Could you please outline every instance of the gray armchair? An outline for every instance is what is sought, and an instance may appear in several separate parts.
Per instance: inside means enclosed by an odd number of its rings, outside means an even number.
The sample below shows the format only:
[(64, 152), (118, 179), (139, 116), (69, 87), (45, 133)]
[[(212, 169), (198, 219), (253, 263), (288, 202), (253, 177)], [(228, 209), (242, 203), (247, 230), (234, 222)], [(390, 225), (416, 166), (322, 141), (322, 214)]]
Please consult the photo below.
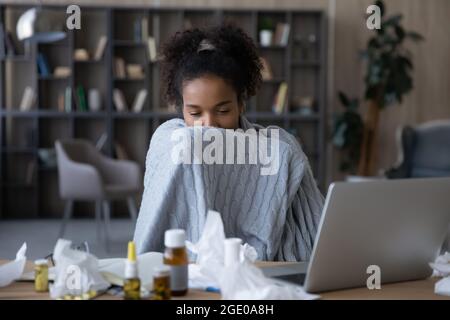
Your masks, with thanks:
[(74, 201), (95, 201), (95, 215), (97, 226), (97, 236), (100, 237), (101, 227), (101, 218), (102, 212), (104, 217), (106, 236), (106, 244), (108, 245), (110, 238), (110, 200), (126, 200), (131, 218), (136, 222), (137, 216), (137, 211), (133, 196), (141, 192), (142, 180), (141, 169), (137, 163), (125, 160), (116, 160), (108, 158), (101, 153), (89, 142), (84, 140), (77, 139), (75, 140), (59, 140), (55, 142), (59, 180), (60, 197), (66, 201), (63, 220), (60, 231), (60, 238), (64, 235), (66, 225), (72, 214), (73, 206)]
[(450, 176), (450, 121), (433, 121), (414, 127), (405, 127), (401, 130), (399, 144), (400, 155), (398, 165), (386, 171), (386, 176), (393, 179), (398, 178), (438, 177), (445, 176)]

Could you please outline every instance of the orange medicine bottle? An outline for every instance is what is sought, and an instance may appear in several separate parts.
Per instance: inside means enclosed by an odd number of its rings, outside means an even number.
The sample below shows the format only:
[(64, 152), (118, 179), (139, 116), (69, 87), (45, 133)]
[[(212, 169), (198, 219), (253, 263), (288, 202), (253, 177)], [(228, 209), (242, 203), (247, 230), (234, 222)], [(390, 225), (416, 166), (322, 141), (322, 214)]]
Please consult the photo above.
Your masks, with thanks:
[(171, 292), (173, 296), (182, 296), (187, 294), (188, 290), (188, 257), (185, 245), (186, 236), (185, 235), (185, 231), (181, 229), (172, 229), (166, 231), (164, 241), (166, 247), (163, 260), (165, 265), (168, 265), (170, 269), (170, 282)]

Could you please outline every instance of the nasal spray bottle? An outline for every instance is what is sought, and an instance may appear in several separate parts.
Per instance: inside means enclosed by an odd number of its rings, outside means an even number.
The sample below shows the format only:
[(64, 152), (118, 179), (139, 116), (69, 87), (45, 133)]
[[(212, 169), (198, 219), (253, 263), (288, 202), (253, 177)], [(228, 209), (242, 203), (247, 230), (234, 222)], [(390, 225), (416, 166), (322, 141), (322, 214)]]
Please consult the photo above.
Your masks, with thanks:
[(124, 298), (130, 300), (136, 300), (140, 299), (140, 280), (138, 276), (138, 270), (135, 245), (133, 241), (128, 242), (128, 256), (125, 267), (125, 278), (123, 290), (124, 290)]

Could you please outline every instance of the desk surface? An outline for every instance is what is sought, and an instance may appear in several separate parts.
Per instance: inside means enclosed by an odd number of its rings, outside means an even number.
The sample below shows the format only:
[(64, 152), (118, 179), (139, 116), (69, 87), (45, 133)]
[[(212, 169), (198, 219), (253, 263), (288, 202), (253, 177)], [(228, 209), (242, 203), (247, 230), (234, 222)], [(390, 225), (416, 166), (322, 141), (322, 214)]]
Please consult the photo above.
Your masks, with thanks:
[[(442, 296), (434, 294), (434, 284), (440, 278), (431, 278), (423, 280), (412, 281), (382, 285), (381, 290), (370, 290), (363, 288), (350, 289), (327, 292), (320, 294), (321, 299), (346, 299), (350, 300), (355, 299), (418, 299), (423, 300), (438, 299), (440, 300), (445, 299), (449, 301), (450, 297)], [(48, 293), (35, 293), (33, 282), (16, 282), (7, 287), (0, 288), (0, 299), (23, 299), (46, 300), (50, 298)], [(220, 294), (207, 292), (199, 290), (191, 289), (187, 295), (178, 299), (209, 300), (220, 299)], [(287, 262), (259, 262), (258, 265), (262, 268), (275, 265), (284, 264), (290, 264)], [(105, 294), (95, 298), (101, 300), (110, 300), (122, 299), (119, 297)], [(27, 271), (32, 270), (32, 264), (28, 263), (26, 267)], [(0, 260), (0, 265), (6, 262), (5, 260)]]

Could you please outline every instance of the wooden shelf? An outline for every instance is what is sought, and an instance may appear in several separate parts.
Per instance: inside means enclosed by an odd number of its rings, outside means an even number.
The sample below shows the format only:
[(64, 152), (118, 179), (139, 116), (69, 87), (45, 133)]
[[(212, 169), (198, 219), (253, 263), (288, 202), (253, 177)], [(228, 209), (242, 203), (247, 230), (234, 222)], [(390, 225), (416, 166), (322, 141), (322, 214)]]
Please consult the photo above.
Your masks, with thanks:
[[(134, 41), (134, 22), (143, 17), (148, 17), (148, 35), (156, 38), (158, 47), (184, 26), (185, 19), (189, 19), (194, 27), (201, 26), (205, 20), (216, 23), (225, 18), (232, 20), (252, 37), (260, 55), (266, 57), (272, 68), (274, 78), (263, 82), (258, 94), (246, 104), (246, 114), (249, 119), (264, 126), (274, 124), (290, 131), (297, 131), (310, 130), (304, 150), (314, 150), (309, 156), (318, 170), (313, 174), (324, 187), (326, 146), (325, 123), (326, 71), (324, 67), (326, 63), (326, 14), (316, 10), (223, 8), (210, 8), (206, 10), (183, 8), (157, 8), (146, 6), (135, 8), (126, 8), (119, 6), (100, 6), (83, 8), (83, 29), (68, 33), (64, 40), (51, 44), (32, 44), (29, 51), (20, 46), (17, 52), (27, 53), (0, 58), (1, 71), (0, 88), (0, 181), (6, 181), (6, 173), (15, 172), (10, 181), (25, 181), (23, 177), (29, 158), (36, 162), (36, 173), (31, 186), (21, 183), (5, 183), (0, 191), (0, 212), (8, 212), (13, 217), (17, 214), (9, 209), (22, 198), (16, 198), (11, 190), (24, 187), (27, 201), (33, 209), (16, 215), (25, 217), (30, 211), (35, 213), (31, 217), (39, 217), (39, 213), (52, 206), (55, 218), (60, 216), (63, 209), (58, 193), (52, 194), (46, 190), (57, 190), (56, 169), (42, 167), (37, 164), (38, 147), (23, 148), (18, 145), (53, 146), (56, 139), (83, 138), (96, 143), (103, 134), (107, 134), (108, 138), (102, 151), (108, 156), (113, 157), (116, 141), (122, 145), (143, 168), (151, 136), (161, 123), (181, 116), (176, 112), (170, 112), (162, 107), (167, 105), (163, 99), (159, 77), (161, 69), (158, 61), (149, 61), (147, 42)], [(68, 85), (73, 88), (83, 85), (88, 100), (88, 90), (94, 88), (100, 91), (102, 109), (96, 112), (75, 110), (68, 112), (57, 111), (58, 98)], [(258, 36), (258, 25), (263, 17), (268, 17), (277, 22), (289, 23), (291, 36), (286, 46), (279, 45), (261, 46)], [(270, 112), (279, 84), (284, 81), (288, 84), (287, 106), (292, 106), (294, 98), (313, 97), (316, 114), (306, 115), (290, 111), (289, 107), (281, 114)], [(117, 112), (113, 100), (113, 88), (120, 88), (130, 108), (138, 91), (144, 87), (149, 91), (142, 112)], [(68, 78), (44, 77), (39, 75), (35, 59), (37, 51), (44, 53), (51, 66), (68, 66), (73, 71)], [(141, 64), (144, 69), (145, 77), (136, 79), (114, 77), (114, 59), (118, 55), (128, 63)], [(84, 48), (93, 53), (100, 37), (106, 35), (108, 40), (101, 60), (74, 61), (73, 53), (75, 48)], [(20, 12), (27, 8), (14, 4), (0, 4), (0, 19), (8, 30), (14, 30)], [(33, 87), (38, 97), (34, 108), (24, 112), (18, 109), (26, 86)], [(313, 53), (300, 51), (306, 49), (295, 43), (295, 34), (304, 37), (315, 32), (317, 37)], [(10, 167), (13, 156), (24, 162), (19, 169)], [(5, 134), (15, 134), (18, 146), (11, 145)], [(16, 18), (6, 20), (7, 10), (15, 11)], [(61, 15), (66, 15), (64, 6), (48, 6), (60, 11)], [(6, 90), (7, 80), (14, 84), (11, 90)], [(312, 61), (301, 61), (299, 57), (308, 57)], [(22, 63), (12, 63), (6, 68), (8, 62), (26, 62)], [(74, 109), (76, 104), (73, 100), (71, 104)]]

